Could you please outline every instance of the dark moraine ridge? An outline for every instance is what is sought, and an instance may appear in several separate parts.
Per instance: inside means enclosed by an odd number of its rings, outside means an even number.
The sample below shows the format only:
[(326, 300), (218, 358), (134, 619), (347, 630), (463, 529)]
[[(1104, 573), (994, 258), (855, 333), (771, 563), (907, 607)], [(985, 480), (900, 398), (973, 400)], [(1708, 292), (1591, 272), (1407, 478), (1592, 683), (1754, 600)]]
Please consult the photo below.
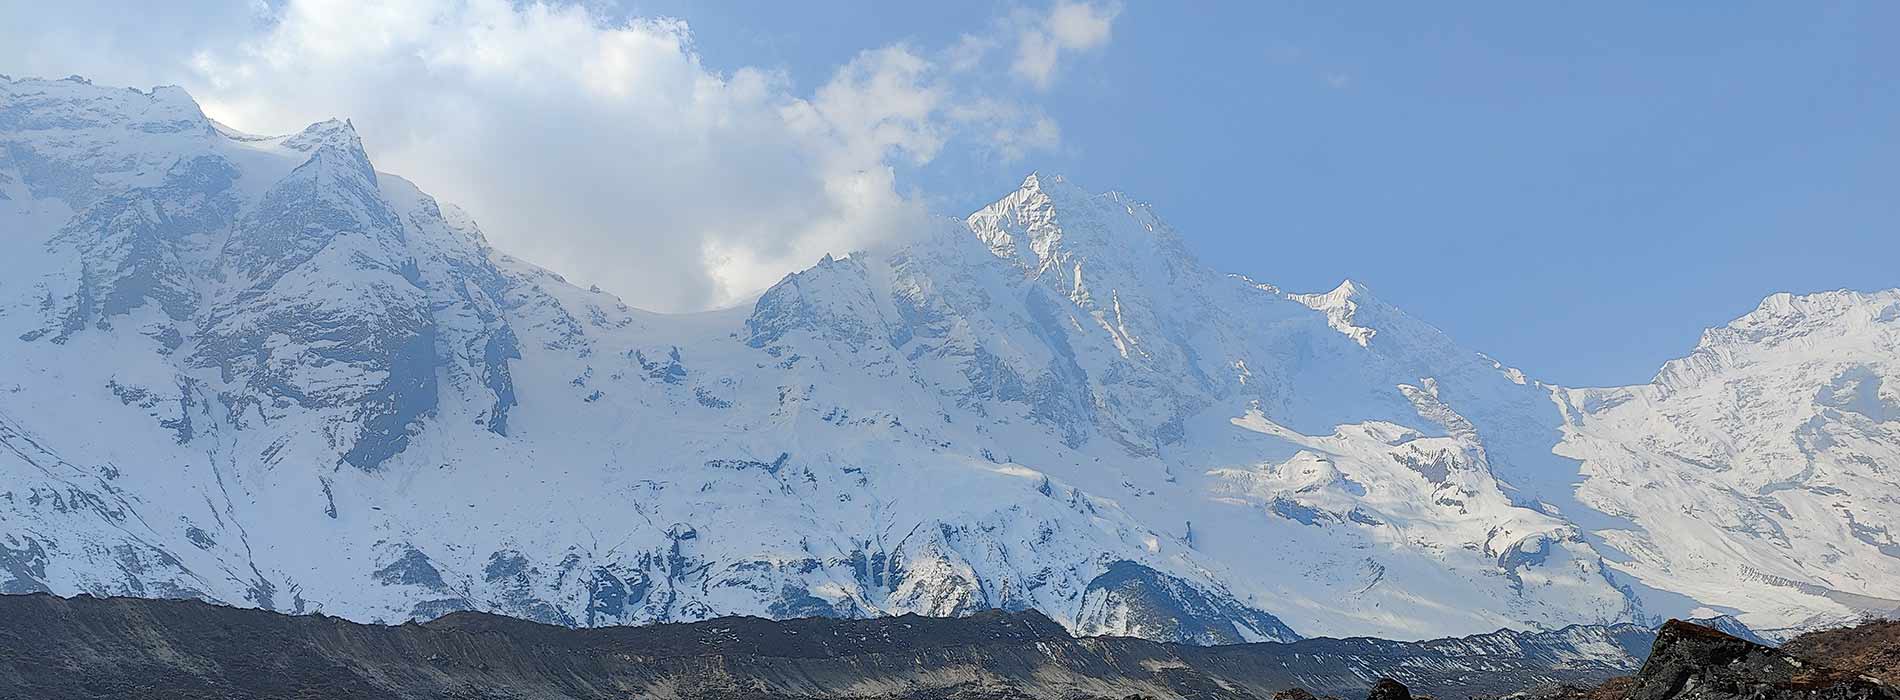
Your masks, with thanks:
[(1633, 671), (1654, 635), (1639, 626), (1581, 627), (1542, 633), (1507, 632), (1413, 643), (1366, 639), (1325, 639), (1212, 647), (1167, 644), (1132, 638), (1075, 638), (1040, 613), (990, 611), (963, 618), (890, 617), (866, 620), (723, 618), (691, 623), (575, 630), (482, 613), (458, 612), (430, 622), (390, 626), (362, 624), (320, 615), (297, 616), (190, 601), (31, 595), (0, 595), (0, 697), (68, 698), (943, 698), (1266, 698), (1295, 686), (1323, 695), (1358, 698), (1381, 677), (1396, 677), (1418, 693), (1445, 699), (1502, 694), (1554, 683), (1586, 685)]

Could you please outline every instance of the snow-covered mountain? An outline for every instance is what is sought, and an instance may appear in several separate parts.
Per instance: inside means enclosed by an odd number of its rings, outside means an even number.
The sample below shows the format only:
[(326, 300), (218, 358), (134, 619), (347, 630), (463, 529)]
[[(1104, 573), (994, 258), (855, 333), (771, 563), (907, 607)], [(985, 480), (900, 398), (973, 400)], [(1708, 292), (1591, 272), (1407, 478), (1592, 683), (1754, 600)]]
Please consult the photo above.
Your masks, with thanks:
[(0, 590), (199, 597), (227, 603), (391, 622), (471, 608), (578, 626), (701, 618), (722, 614), (857, 616), (1037, 608), (1072, 630), (1208, 643), (1337, 634), (1410, 638), (1734, 612), (1755, 629), (1786, 630), (1900, 605), (1900, 291), (1772, 297), (1639, 388), (1554, 388), (1461, 346), (1349, 281), (1327, 294), (1297, 294), (1209, 269), (1148, 206), (1042, 175), (963, 221), (946, 220), (900, 247), (822, 260), (738, 308), (686, 315), (646, 313), (490, 248), (466, 214), (373, 167), (349, 123), (330, 121), (284, 137), (247, 136), (210, 121), (180, 89), (112, 90), (80, 81), (0, 80), (0, 498)]

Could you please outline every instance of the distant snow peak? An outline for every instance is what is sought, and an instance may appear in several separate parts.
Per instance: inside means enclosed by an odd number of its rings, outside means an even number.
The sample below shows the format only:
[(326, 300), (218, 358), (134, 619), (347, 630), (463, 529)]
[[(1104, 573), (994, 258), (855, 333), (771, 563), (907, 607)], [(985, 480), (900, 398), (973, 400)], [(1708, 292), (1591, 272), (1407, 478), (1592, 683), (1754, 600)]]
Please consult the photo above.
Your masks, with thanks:
[(1066, 176), (1059, 174), (1045, 174), (1039, 171), (1033, 171), (1024, 178), (1018, 189), (1018, 193), (1026, 193), (1059, 199), (1085, 199), (1090, 196), (1087, 191), (1070, 181)]
[(323, 147), (333, 147), (354, 152), (362, 150), (361, 142), (351, 122), (333, 118), (325, 121), (313, 123), (300, 132), (284, 139), (283, 144), (290, 149), (308, 153)]
[(1099, 264), (1123, 269), (1199, 267), (1175, 232), (1160, 221), (1147, 205), (1136, 203), (1117, 191), (1092, 195), (1061, 176), (1031, 173), (1019, 189), (966, 217), (966, 224), (994, 255), (1040, 274), (1062, 269), (1067, 274), (1080, 264)]
[(1816, 347), (1839, 346), (1860, 351), (1878, 351), (1900, 341), (1900, 289), (1868, 293), (1840, 290), (1804, 295), (1781, 293), (1766, 297), (1757, 308), (1727, 324), (1705, 330), (1692, 354), (1664, 364), (1652, 383), (1666, 391), (1681, 390), (1730, 369), (1795, 356), (1806, 356)]
[(1332, 290), (1322, 294), (1289, 294), (1288, 297), (1326, 315), (1329, 325), (1362, 347), (1368, 347), (1372, 339), (1378, 332), (1377, 328), (1355, 325), (1354, 321), (1361, 305), (1370, 299), (1370, 293), (1363, 285), (1347, 278)]

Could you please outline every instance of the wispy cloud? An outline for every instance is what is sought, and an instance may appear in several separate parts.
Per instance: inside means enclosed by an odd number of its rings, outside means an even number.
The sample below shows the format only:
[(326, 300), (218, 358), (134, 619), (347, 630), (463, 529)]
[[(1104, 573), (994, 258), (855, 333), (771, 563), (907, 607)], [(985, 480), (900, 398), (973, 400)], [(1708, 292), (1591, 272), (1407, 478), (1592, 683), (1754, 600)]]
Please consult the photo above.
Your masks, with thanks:
[(1019, 13), (1018, 20), (1021, 25), (1017, 37), (1017, 48), (1011, 70), (1014, 75), (1039, 89), (1047, 89), (1054, 81), (1064, 58), (1070, 54), (1095, 50), (1106, 45), (1110, 41), (1113, 22), (1122, 10), (1118, 2), (1100, 3), (1059, 0), (1045, 12)]
[[(430, 191), (471, 211), (498, 246), (650, 308), (684, 310), (731, 302), (824, 255), (876, 246), (922, 224), (922, 204), (900, 190), (894, 167), (928, 165), (949, 143), (966, 142), (1006, 160), (1055, 145), (1061, 131), (1038, 107), (992, 87), (1004, 82), (982, 72), (997, 42), (970, 38), (940, 49), (902, 45), (864, 49), (809, 93), (797, 90), (783, 72), (755, 67), (719, 72), (704, 66), (685, 21), (655, 18), (614, 21), (587, 5), (499, 0), (425, 0), (373, 5), (337, 0), (291, 0), (275, 5), (184, 7), (202, 17), (157, 37), (106, 4), (76, 0), (60, 6), (0, 9), (0, 62), (51, 75), (87, 73), (100, 82), (140, 85), (177, 82), (193, 92), (213, 117), (247, 131), (282, 133), (330, 116), (352, 117), (379, 168), (410, 177)], [(1059, 2), (1034, 29), (1062, 53), (1100, 47), (1114, 10)], [(55, 37), (65, 28), (96, 39), (73, 49), (16, 28), (23, 25)]]

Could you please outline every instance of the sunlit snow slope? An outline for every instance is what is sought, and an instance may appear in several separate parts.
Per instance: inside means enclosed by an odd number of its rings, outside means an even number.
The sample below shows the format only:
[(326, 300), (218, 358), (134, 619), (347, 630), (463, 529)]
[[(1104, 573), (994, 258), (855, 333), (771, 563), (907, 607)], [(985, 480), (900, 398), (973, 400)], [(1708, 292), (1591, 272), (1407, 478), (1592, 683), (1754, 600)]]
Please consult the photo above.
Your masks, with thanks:
[(1042, 175), (964, 221), (946, 220), (900, 247), (823, 260), (736, 309), (681, 316), (642, 312), (490, 248), (467, 216), (372, 166), (349, 123), (328, 121), (287, 137), (251, 137), (210, 122), (181, 90), (131, 91), (68, 81), (0, 81), (0, 590), (176, 596), (390, 622), (473, 608), (577, 626), (701, 618), (728, 613), (853, 616), (1037, 608), (1073, 630), (1209, 643), (1336, 634), (1408, 638), (1732, 612), (1757, 629), (1785, 629), (1900, 606), (1900, 292), (1773, 297), (1638, 388), (1552, 388), (1466, 349), (1350, 282), (1327, 294), (1296, 294), (1208, 269), (1146, 205)]

